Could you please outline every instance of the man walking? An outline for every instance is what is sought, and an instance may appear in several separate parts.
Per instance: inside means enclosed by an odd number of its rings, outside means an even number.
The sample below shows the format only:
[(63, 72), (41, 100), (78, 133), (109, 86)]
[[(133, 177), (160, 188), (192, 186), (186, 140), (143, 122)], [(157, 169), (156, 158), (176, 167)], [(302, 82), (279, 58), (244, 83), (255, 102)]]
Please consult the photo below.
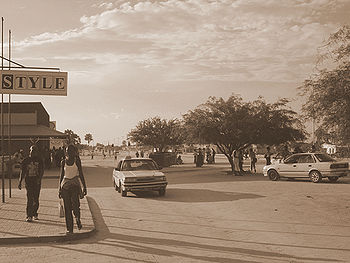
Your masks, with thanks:
[(31, 222), (34, 216), (34, 220), (38, 220), (39, 197), (41, 188), (41, 182), (43, 175), (44, 171), (43, 166), (43, 161), (39, 153), (37, 146), (33, 145), (30, 149), (29, 157), (25, 158), (22, 163), (21, 170), (18, 187), (20, 191), (22, 188), (22, 180), (25, 179), (25, 185), (27, 193), (27, 202), (26, 215), (27, 213), (26, 221)]

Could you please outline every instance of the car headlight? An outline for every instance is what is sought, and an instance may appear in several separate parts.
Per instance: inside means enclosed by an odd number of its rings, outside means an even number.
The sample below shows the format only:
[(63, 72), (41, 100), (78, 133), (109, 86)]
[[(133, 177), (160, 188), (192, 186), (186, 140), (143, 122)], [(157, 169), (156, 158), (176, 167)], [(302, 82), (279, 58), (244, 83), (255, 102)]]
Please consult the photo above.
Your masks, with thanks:
[(160, 175), (159, 180), (164, 181), (166, 181), (166, 177), (165, 176), (161, 176)]
[(136, 182), (137, 180), (137, 178), (132, 177), (130, 178), (125, 178), (124, 180), (126, 183), (131, 182)]

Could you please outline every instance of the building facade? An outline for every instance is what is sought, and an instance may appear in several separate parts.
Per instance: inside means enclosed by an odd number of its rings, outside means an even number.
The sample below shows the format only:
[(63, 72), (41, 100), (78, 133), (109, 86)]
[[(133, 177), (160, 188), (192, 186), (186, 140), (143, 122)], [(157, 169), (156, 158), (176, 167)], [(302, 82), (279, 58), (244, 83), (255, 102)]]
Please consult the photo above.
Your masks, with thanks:
[[(50, 121), (50, 117), (43, 105), (39, 102), (14, 102), (9, 105), (8, 103), (0, 104), (2, 107), (4, 120), (1, 122), (1, 114), (0, 116), (0, 135), (3, 134), (3, 139), (4, 153), (7, 154), (11, 153), (12, 154), (22, 149), (26, 155), (28, 154), (30, 146), (35, 142), (41, 151), (46, 151), (53, 147), (51, 145), (63, 145), (67, 138), (66, 134), (60, 132), (55, 129), (55, 125)], [(3, 123), (3, 128), (1, 125)]]

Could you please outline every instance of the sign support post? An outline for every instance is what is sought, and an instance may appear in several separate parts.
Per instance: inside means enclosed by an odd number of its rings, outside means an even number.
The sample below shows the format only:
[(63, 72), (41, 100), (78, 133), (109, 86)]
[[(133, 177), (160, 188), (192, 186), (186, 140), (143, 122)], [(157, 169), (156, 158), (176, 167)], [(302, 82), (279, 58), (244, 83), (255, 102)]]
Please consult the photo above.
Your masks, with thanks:
[[(2, 179), (2, 201), (4, 204), (5, 200), (5, 182), (4, 163), (4, 143), (3, 139), (4, 139), (3, 135), (4, 131), (3, 122), (4, 124), (3, 117), (3, 107), (4, 95), (2, 92), (1, 114), (1, 149), (2, 161), (1, 165)], [(4, 18), (2, 16), (1, 21), (2, 40), (1, 48), (2, 56), (1, 67), (1, 71), (3, 71), (3, 42), (4, 38), (3, 29)]]
[[(11, 150), (11, 126), (12, 122), (11, 117), (11, 94), (9, 94), (8, 101), (8, 147), (9, 161), (8, 165), (9, 179), (9, 196), (11, 199), (12, 195), (12, 169)], [(11, 30), (9, 30), (9, 71), (11, 68)]]

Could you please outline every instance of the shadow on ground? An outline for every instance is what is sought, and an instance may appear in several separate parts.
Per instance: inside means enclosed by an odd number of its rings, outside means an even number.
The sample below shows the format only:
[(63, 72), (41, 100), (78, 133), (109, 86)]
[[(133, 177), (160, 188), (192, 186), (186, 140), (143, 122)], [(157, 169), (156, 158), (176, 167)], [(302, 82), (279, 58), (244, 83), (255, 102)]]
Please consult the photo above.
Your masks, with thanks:
[(168, 188), (165, 196), (159, 197), (157, 192), (135, 192), (134, 195), (129, 195), (130, 198), (134, 197), (147, 198), (153, 199), (159, 201), (182, 202), (188, 202), (192, 203), (203, 202), (214, 202), (231, 201), (235, 201), (243, 199), (252, 199), (265, 197), (265, 196), (247, 193), (231, 192), (225, 192), (203, 189), (179, 189), (175, 188), (171, 189)]
[[(99, 206), (93, 198), (89, 197), (89, 202), (97, 231), (97, 235), (93, 238), (85, 241), (88, 243), (97, 243), (112, 248), (123, 248), (129, 251), (131, 255), (138, 253), (148, 254), (154, 256), (179, 257), (194, 261), (202, 261), (224, 263), (250, 263), (261, 262), (261, 258), (265, 259), (269, 258), (273, 261), (293, 261), (297, 260), (303, 262), (309, 261), (324, 262), (337, 262), (340, 260), (323, 258), (296, 256), (293, 255), (265, 250), (253, 249), (249, 249), (240, 247), (216, 245), (205, 243), (192, 242), (180, 240), (176, 240), (176, 234), (166, 233), (173, 236), (170, 238), (160, 238), (152, 237), (152, 231), (149, 231), (149, 236), (139, 235), (128, 235), (117, 233), (111, 233), (105, 222)], [(84, 251), (65, 246), (65, 249), (69, 251), (76, 251), (85, 253), (98, 254), (120, 260), (131, 259), (137, 262), (154, 262), (152, 261), (133, 258), (127, 258), (112, 254), (90, 251)], [(226, 257), (216, 256), (195, 255), (184, 252), (188, 249), (192, 249), (210, 251), (223, 254)], [(251, 260), (237, 259), (237, 255), (257, 259)], [(256, 244), (273, 245), (281, 245), (279, 244), (273, 244), (256, 242)], [(174, 247), (181, 248), (174, 251)], [(210, 239), (210, 237), (202, 237), (206, 239)]]

